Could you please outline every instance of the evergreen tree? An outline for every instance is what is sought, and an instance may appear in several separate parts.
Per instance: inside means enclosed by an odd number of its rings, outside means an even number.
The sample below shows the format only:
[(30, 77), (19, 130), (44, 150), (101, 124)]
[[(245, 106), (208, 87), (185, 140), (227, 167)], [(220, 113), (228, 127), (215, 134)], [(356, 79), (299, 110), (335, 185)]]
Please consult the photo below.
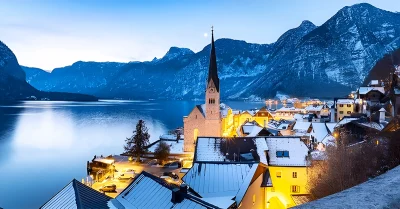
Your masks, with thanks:
[(170, 152), (170, 146), (165, 142), (161, 141), (157, 146), (154, 152), (155, 157), (161, 162), (161, 164), (168, 159)]
[(125, 151), (132, 156), (136, 157), (136, 161), (140, 162), (140, 156), (146, 153), (147, 151), (147, 147), (149, 144), (149, 140), (150, 136), (148, 133), (148, 129), (146, 126), (145, 121), (141, 120), (139, 120), (136, 126), (136, 130), (133, 131), (133, 135), (125, 140), (126, 144), (124, 147)]

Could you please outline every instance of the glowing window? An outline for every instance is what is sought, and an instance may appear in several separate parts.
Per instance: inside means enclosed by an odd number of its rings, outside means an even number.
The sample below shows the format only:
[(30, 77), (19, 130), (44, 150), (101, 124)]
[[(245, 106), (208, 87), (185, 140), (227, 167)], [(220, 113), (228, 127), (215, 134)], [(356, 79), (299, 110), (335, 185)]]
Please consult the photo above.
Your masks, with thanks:
[(293, 172), (292, 175), (293, 178), (297, 178), (297, 172)]
[(276, 177), (278, 178), (282, 178), (281, 177), (282, 172), (281, 171), (277, 171), (276, 173)]
[(292, 185), (291, 188), (292, 193), (299, 193), (300, 191), (300, 186), (294, 185)]

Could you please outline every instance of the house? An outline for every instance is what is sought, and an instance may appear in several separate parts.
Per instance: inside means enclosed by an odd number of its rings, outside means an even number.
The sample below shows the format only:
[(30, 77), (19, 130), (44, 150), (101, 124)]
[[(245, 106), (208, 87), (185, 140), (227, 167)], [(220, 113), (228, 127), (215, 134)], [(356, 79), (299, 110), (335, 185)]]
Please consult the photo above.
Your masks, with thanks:
[(307, 176), (307, 166), (309, 166), (307, 159), (309, 148), (301, 141), (300, 137), (267, 137), (268, 155), (268, 168), (273, 187), (267, 187), (267, 208), (288, 208), (296, 205), (295, 199), (296, 199), (300, 196), (308, 196), (308, 192), (306, 188)]
[(354, 111), (354, 100), (352, 99), (339, 99), (336, 101), (337, 117), (336, 117), (339, 121), (342, 119), (346, 116), (350, 116)]
[[(109, 201), (108, 205), (110, 209), (159, 208), (183, 209), (187, 208), (200, 209), (208, 209), (221, 208), (203, 200), (191, 192), (185, 184), (178, 186), (167, 182), (144, 171), (136, 176), (133, 180), (116, 198)], [(233, 201), (224, 208), (234, 208)]]
[(191, 189), (205, 200), (210, 202), (209, 198), (217, 199), (221, 202), (227, 202), (230, 200), (234, 200), (238, 208), (285, 208), (295, 206), (296, 204), (294, 199), (299, 196), (308, 194), (306, 188), (306, 173), (308, 149), (299, 137), (269, 137), (235, 137), (231, 138), (211, 137), (199, 137), (196, 143), (196, 149), (194, 157), (193, 166), (182, 179)]
[(299, 109), (294, 107), (283, 107), (277, 110), (276, 111), (274, 118), (276, 120), (283, 119), (288, 120), (292, 120), (295, 114), (303, 113), (307, 112), (303, 109)]
[(42, 209), (67, 208), (88, 208), (105, 209), (109, 209), (108, 202), (111, 198), (81, 183), (75, 179), (74, 179), (43, 205), (39, 208)]
[(255, 136), (276, 136), (281, 135), (279, 130), (277, 129), (266, 127), (268, 128), (262, 127), (255, 121), (251, 121), (253, 122), (248, 122), (242, 125), (238, 130), (238, 136), (254, 137)]
[(217, 68), (216, 55), (214, 42), (213, 31), (212, 32), (211, 49), (209, 67), (208, 77), (207, 82), (205, 99), (206, 103), (201, 105), (196, 105), (189, 115), (183, 118), (184, 126), (184, 134), (185, 138), (184, 143), (184, 152), (193, 152), (194, 148), (195, 142), (198, 136), (220, 136), (223, 134), (221, 132), (222, 128), (221, 124), (222, 122), (220, 110), (220, 83), (218, 75)]
[(234, 201), (238, 208), (265, 208), (265, 188), (260, 187), (267, 169), (267, 156), (266, 158), (267, 145), (264, 137), (247, 138), (247, 137), (222, 138), (218, 137), (199, 137), (196, 143), (196, 150), (194, 155), (193, 166), (185, 175), (182, 179), (190, 188), (204, 200), (211, 202), (216, 201), (216, 204)]

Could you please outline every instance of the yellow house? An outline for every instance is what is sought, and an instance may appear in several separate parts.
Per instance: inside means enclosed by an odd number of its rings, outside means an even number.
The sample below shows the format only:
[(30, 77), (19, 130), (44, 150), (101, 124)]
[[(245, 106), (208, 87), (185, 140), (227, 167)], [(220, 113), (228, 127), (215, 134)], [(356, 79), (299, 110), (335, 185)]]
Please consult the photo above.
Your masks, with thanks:
[(352, 99), (338, 99), (336, 103), (337, 113), (337, 118), (339, 122), (345, 116), (350, 116), (354, 111), (354, 100)]
[(266, 108), (265, 106), (258, 111), (257, 112), (253, 117), (254, 120), (260, 125), (264, 127), (266, 127), (270, 119), (273, 119), (273, 117), (270, 113)]
[(223, 109), (221, 107), (221, 119), (222, 117), (221, 126), (221, 130), (222, 136), (226, 137), (233, 136), (234, 132), (235, 134), (234, 120), (234, 116), (231, 108), (227, 108)]
[(269, 168), (270, 177), (272, 185), (266, 188), (266, 208), (276, 209), (296, 206), (296, 201), (299, 197), (309, 194), (306, 188), (307, 180), (307, 168), (308, 164), (307, 159), (308, 153), (308, 149), (304, 143), (300, 139), (300, 137), (268, 137), (267, 139), (269, 164), (268, 168)]

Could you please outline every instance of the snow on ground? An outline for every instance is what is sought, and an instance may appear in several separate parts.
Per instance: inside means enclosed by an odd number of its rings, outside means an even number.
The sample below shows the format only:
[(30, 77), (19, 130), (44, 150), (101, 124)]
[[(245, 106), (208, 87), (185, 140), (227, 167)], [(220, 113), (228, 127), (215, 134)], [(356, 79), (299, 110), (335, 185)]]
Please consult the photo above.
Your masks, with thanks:
[[(169, 145), (170, 145), (170, 153), (173, 154), (183, 154), (184, 152), (183, 150), (184, 142), (183, 140), (179, 140), (178, 144), (176, 141), (162, 141), (165, 142)], [(148, 149), (150, 152), (154, 152), (154, 151), (157, 146), (157, 145), (159, 142), (155, 144)]]
[(400, 190), (398, 189), (400, 186), (400, 166), (399, 166), (382, 175), (368, 181), (364, 183), (343, 191), (309, 203), (295, 207), (301, 209), (327, 208), (344, 209), (375, 208), (373, 209), (388, 208), (400, 208)]

